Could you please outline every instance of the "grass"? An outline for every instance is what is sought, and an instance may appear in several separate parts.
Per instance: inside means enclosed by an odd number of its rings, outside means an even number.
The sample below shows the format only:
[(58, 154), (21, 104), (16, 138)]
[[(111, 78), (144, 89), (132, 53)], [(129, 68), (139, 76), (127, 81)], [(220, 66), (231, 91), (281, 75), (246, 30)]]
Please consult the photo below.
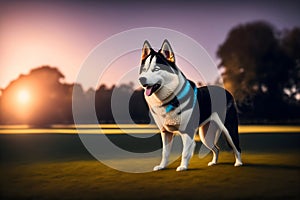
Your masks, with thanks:
[[(162, 171), (136, 174), (123, 172), (112, 169), (94, 159), (84, 147), (78, 135), (66, 134), (0, 134), (0, 199), (37, 199), (41, 200), (52, 199), (100, 199), (300, 199), (300, 162), (299, 158), (300, 148), (300, 135), (298, 131), (294, 133), (267, 133), (241, 134), (240, 138), (244, 167), (233, 167), (234, 159), (232, 153), (225, 151), (221, 151), (218, 165), (211, 167), (206, 167), (211, 158), (211, 154), (201, 159), (196, 155), (191, 159), (189, 170), (184, 172), (175, 172), (176, 167), (180, 164), (178, 160), (169, 165), (167, 169)], [(160, 144), (160, 138), (156, 137), (144, 143), (139, 140), (134, 140), (124, 135), (110, 135), (110, 139), (119, 145), (130, 150), (139, 150), (147, 152), (149, 148)], [(137, 169), (131, 158), (118, 160), (111, 161)], [(150, 162), (149, 166), (153, 168), (153, 161), (158, 162), (158, 158), (148, 158), (143, 163)], [(106, 136), (92, 134), (90, 140), (100, 140)], [(199, 142), (195, 151), (199, 151)], [(222, 150), (227, 145), (224, 143)]]
[(220, 164), (212, 167), (205, 166), (211, 159), (210, 154), (201, 160), (195, 155), (192, 159), (190, 165), (190, 170), (183, 172), (176, 172), (175, 169), (179, 164), (179, 160), (171, 164), (166, 170), (139, 174), (126, 173), (115, 170), (108, 167), (95, 160), (67, 161), (53, 161), (32, 163), (14, 164), (2, 164), (0, 168), (1, 182), (1, 199), (217, 199), (300, 199), (300, 194), (299, 190), (300, 182), (300, 164), (298, 152), (290, 153), (243, 153), (243, 160), (246, 165), (237, 168), (233, 166), (234, 159), (232, 154), (228, 152), (221, 152), (220, 157)]

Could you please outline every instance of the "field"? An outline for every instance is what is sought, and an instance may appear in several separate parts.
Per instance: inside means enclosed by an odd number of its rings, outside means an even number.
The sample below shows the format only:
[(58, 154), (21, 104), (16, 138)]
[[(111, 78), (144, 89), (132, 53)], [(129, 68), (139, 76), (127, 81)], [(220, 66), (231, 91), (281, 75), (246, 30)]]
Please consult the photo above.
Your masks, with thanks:
[[(190, 163), (190, 170), (178, 173), (174, 170), (179, 164), (179, 159), (169, 165), (167, 169), (159, 172), (139, 173), (128, 173), (115, 170), (108, 167), (95, 159), (86, 151), (77, 135), (65, 134), (38, 134), (32, 135), (4, 134), (0, 135), (1, 164), (0, 169), (1, 180), (0, 185), (0, 193), (1, 199), (217, 199), (300, 199), (300, 162), (299, 158), (300, 148), (300, 133), (259, 133), (255, 134), (244, 134), (240, 135), (244, 166), (237, 168), (233, 167), (233, 155), (225, 146), (220, 154), (220, 161), (218, 165), (211, 167), (206, 166), (211, 158), (210, 154), (200, 160), (196, 152)], [(134, 166), (134, 162), (129, 158), (124, 158), (116, 161)], [(124, 142), (128, 143), (122, 134), (115, 137)], [(198, 150), (200, 144), (198, 141)]]

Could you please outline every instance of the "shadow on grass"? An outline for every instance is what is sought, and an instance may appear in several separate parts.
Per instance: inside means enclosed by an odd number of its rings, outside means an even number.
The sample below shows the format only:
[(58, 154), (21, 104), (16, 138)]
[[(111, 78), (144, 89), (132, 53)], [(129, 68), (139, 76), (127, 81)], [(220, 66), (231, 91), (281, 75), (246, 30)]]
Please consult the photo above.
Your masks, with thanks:
[[(296, 166), (286, 165), (281, 165), (263, 164), (255, 164), (249, 163), (242, 165), (244, 166), (238, 167), (234, 167), (233, 164), (228, 162), (229, 163), (219, 163), (215, 165), (208, 167), (209, 168), (215, 168), (225, 166), (231, 166), (234, 168), (248, 168), (265, 169), (290, 170), (300, 170), (300, 167)], [(175, 168), (171, 167), (169, 167), (162, 170), (156, 171), (157, 172), (167, 172), (176, 171), (176, 166)], [(200, 168), (187, 168), (189, 169), (181, 172), (195, 171), (203, 171), (206, 169)]]
[[(202, 171), (205, 169), (199, 168), (189, 168), (186, 170), (180, 172), (183, 173), (181, 172), (195, 171)], [(176, 171), (176, 169), (177, 167), (172, 168), (174, 167), (171, 167), (167, 168), (159, 171)], [(157, 172), (159, 172), (158, 170)]]
[(243, 166), (245, 167), (257, 168), (266, 169), (276, 169), (291, 170), (299, 170), (300, 168), (299, 166), (288, 165), (284, 165), (278, 164), (280, 165), (268, 164), (263, 164), (261, 163), (259, 164), (248, 163)]
[[(252, 168), (269, 169), (275, 169), (292, 170), (299, 170), (300, 168), (299, 166), (292, 165), (274, 164), (256, 163), (244, 163), (243, 166), (237, 167), (234, 168)], [(229, 162), (221, 162), (215, 165), (209, 167), (211, 167), (232, 166), (233, 168), (233, 163)]]

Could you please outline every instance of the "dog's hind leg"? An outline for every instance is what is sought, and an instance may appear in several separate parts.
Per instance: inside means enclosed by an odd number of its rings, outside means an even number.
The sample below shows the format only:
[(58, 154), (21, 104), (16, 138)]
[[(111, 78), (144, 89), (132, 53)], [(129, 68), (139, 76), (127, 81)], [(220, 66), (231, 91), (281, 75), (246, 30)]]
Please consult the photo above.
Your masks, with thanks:
[(229, 132), (225, 126), (224, 127), (223, 131), (229, 144), (230, 144), (234, 152), (235, 156), (235, 162), (234, 166), (236, 167), (244, 165), (243, 164), (241, 158), (241, 153), (238, 149), (238, 148), (234, 143), (229, 133)]
[(211, 149), (213, 153), (213, 157), (212, 161), (208, 163), (208, 166), (212, 166), (217, 164), (219, 153), (219, 149), (216, 145)]
[[(242, 164), (241, 155), (241, 151), (239, 143), (238, 124), (238, 119), (236, 107), (235, 107), (233, 103), (228, 109), (226, 114), (226, 118), (224, 126), (225, 126), (228, 131), (229, 134), (232, 141), (233, 145), (231, 145), (233, 148), (233, 150), (235, 146), (236, 152), (234, 149), (235, 155), (235, 157), (236, 161), (234, 166), (241, 166)], [(230, 141), (229, 143), (231, 144)], [(225, 133), (227, 133), (226, 131)]]
[(190, 159), (193, 155), (195, 146), (196, 146), (195, 142), (191, 136), (185, 133), (184, 132), (181, 136), (183, 144), (183, 148), (181, 162), (180, 166), (177, 167), (176, 171), (182, 171), (187, 170)]
[(168, 131), (163, 131), (161, 132), (162, 144), (163, 144), (162, 157), (161, 163), (153, 168), (153, 171), (156, 171), (164, 169), (168, 164), (168, 160), (170, 155), (171, 150), (173, 141), (173, 137), (174, 137), (173, 133), (167, 132)]
[(213, 154), (213, 158), (211, 162), (207, 164), (209, 165), (207, 166), (211, 166), (217, 164), (219, 154), (219, 150), (220, 150), (218, 146), (217, 145), (219, 139), (221, 134), (221, 130), (219, 128), (215, 128), (217, 129), (215, 134), (214, 147), (212, 149)]
[(220, 136), (221, 131), (217, 124), (213, 121), (209, 121), (211, 122), (208, 122), (201, 127), (200, 126), (199, 133), (200, 137), (203, 144), (209, 149), (213, 152), (213, 156), (212, 161), (208, 163), (208, 166), (211, 166), (217, 164), (219, 152), (219, 148), (217, 147), (217, 143)]
[[(241, 156), (240, 149), (237, 142), (235, 146), (235, 141), (234, 141), (229, 132), (229, 131), (222, 122), (217, 113), (213, 113), (212, 115), (212, 119), (217, 123), (222, 131), (225, 135), (228, 142), (232, 148), (234, 152), (235, 156), (235, 161), (236, 159), (234, 166), (239, 166), (243, 165), (242, 161), (241, 160)], [(238, 134), (237, 132), (234, 134)], [(231, 129), (230, 131), (232, 131)], [(238, 135), (237, 136), (238, 138)]]

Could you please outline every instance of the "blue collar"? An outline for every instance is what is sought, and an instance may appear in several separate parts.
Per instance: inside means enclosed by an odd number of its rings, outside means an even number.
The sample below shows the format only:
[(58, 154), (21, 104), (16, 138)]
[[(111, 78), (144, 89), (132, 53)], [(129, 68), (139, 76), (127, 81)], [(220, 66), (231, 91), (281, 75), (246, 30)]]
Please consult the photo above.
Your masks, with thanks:
[[(189, 81), (186, 81), (184, 88), (183, 88), (178, 95), (174, 97), (174, 99), (170, 101), (166, 107), (166, 113), (170, 112), (172, 110), (176, 107), (178, 107), (180, 103), (179, 104), (179, 100), (183, 99), (189, 92), (189, 91), (192, 86), (190, 85)], [(193, 90), (194, 96), (193, 94), (194, 99), (192, 109), (195, 105), (197, 100), (197, 88), (198, 87), (194, 86)]]

